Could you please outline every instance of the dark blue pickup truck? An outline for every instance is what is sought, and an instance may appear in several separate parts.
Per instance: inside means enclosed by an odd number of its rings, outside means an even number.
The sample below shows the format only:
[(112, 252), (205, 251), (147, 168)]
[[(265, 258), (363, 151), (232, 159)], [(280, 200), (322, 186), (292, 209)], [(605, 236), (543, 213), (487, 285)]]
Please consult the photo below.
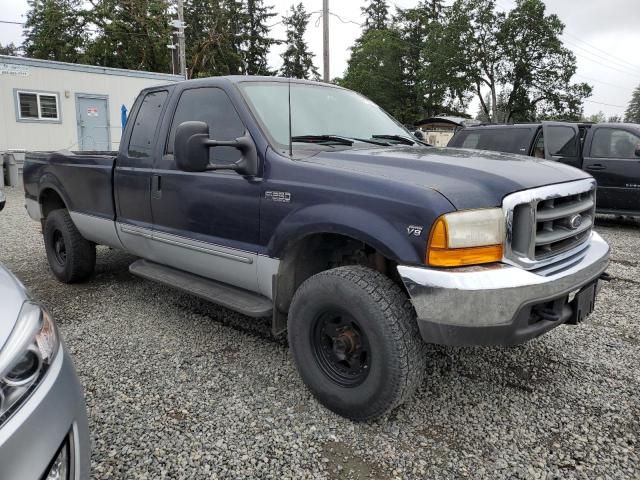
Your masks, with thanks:
[(589, 174), (559, 163), (513, 155), (427, 147), (372, 102), (349, 90), (321, 83), (265, 77), (223, 77), (188, 81), (144, 90), (135, 103), (118, 152), (65, 152), (29, 154), (24, 169), (27, 210), (42, 225), (48, 260), (54, 275), (66, 283), (86, 280), (94, 269), (96, 244), (122, 249), (141, 258), (129, 267), (134, 274), (179, 288), (253, 317), (271, 316), (274, 334), (287, 332), (292, 355), (303, 380), (325, 406), (352, 419), (365, 420), (380, 416), (408, 399), (424, 377), (426, 342), (457, 345), (516, 344), (535, 337), (561, 324), (579, 324), (592, 310), (600, 278), (608, 263), (609, 247), (593, 229), (596, 184)]

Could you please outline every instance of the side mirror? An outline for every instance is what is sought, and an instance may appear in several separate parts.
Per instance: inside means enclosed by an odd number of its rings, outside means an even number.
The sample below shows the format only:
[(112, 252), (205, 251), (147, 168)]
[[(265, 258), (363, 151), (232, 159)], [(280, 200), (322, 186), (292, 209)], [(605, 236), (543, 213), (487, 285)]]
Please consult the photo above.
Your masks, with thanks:
[[(210, 139), (208, 126), (205, 122), (195, 121), (188, 121), (180, 124), (176, 130), (174, 149), (174, 156), (178, 169), (190, 172), (201, 172), (209, 170), (233, 170), (242, 175), (254, 176), (258, 175), (258, 160), (256, 147), (248, 133), (234, 140), (226, 141), (219, 141)], [(209, 147), (224, 146), (236, 148), (242, 152), (242, 158), (233, 164), (209, 164)]]
[(636, 157), (640, 157), (640, 144), (637, 144), (635, 148), (635, 155)]
[(417, 130), (414, 132), (414, 136), (419, 140), (423, 141), (425, 140), (425, 136), (423, 132), (421, 130)]
[(6, 203), (6, 198), (4, 193), (1, 189), (0, 191), (0, 210), (1, 212), (4, 208)]

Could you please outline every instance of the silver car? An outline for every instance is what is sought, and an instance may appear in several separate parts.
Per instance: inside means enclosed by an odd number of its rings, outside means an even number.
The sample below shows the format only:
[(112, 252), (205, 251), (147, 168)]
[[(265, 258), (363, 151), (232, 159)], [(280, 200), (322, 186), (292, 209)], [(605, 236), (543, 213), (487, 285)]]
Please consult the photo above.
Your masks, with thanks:
[(71, 359), (50, 316), (38, 303), (34, 302), (25, 288), (13, 274), (0, 263), (0, 478), (15, 480), (67, 480), (88, 478), (90, 465), (90, 444), (84, 395)]

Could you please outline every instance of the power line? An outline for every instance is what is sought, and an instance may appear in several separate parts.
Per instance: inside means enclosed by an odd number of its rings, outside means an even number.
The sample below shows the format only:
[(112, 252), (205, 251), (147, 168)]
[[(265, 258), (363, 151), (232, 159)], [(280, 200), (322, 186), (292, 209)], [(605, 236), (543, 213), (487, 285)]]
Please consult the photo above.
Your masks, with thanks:
[(21, 26), (25, 24), (22, 22), (10, 21), (4, 20), (0, 20), (0, 23), (7, 24), (21, 25)]
[[(635, 71), (625, 65), (620, 64), (603, 56), (597, 54), (589, 51), (582, 47), (566, 39), (564, 39), (565, 42), (580, 50), (580, 52), (573, 52), (577, 55), (588, 55), (588, 59), (599, 62), (602, 66), (616, 70), (616, 69), (622, 73), (625, 73), (632, 76), (640, 76), (640, 71)], [(609, 64), (602, 63), (603, 61)], [(592, 60), (595, 58), (597, 60)]]
[(584, 99), (583, 101), (600, 105), (608, 106), (613, 107), (622, 108), (626, 108), (626, 106), (612, 104), (601, 102), (591, 100), (587, 99)]
[(635, 87), (629, 86), (624, 86), (615, 84), (601, 80), (590, 77), (577, 73), (576, 72), (575, 76), (580, 77), (586, 80), (595, 82), (614, 87), (624, 89), (632, 89)]
[(571, 37), (575, 40), (586, 45), (591, 48), (591, 49), (602, 53), (613, 59), (617, 59), (617, 60), (634, 68), (640, 70), (640, 66), (633, 64), (628, 63), (628, 61), (614, 55), (602, 49), (598, 48), (574, 35), (568, 32), (564, 32), (564, 35)]

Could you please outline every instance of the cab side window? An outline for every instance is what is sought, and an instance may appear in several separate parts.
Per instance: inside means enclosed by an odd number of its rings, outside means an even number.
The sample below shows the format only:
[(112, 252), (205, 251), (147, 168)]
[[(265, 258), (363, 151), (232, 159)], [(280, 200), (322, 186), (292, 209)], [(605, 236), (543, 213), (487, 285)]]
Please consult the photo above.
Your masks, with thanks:
[(161, 112), (168, 95), (168, 91), (158, 91), (146, 94), (137, 113), (128, 146), (128, 156), (134, 158), (149, 158), (153, 150), (153, 142), (155, 133), (160, 117)]
[(636, 146), (640, 143), (640, 137), (628, 131), (614, 128), (602, 128), (597, 130), (594, 134), (592, 142), (591, 156), (597, 158), (634, 159)]
[[(208, 125), (210, 138), (217, 140), (233, 140), (244, 135), (245, 128), (227, 94), (221, 89), (213, 87), (205, 87), (186, 90), (181, 94), (174, 116), (166, 147), (166, 154), (173, 154), (176, 130), (181, 123), (188, 121), (202, 121)], [(210, 161), (214, 163), (232, 163), (240, 159), (241, 151), (231, 147), (216, 147), (210, 149)]]
[(533, 153), (534, 157), (543, 159), (545, 158), (544, 143), (544, 135), (542, 129), (541, 129), (534, 146)]
[(547, 148), (550, 154), (554, 156), (573, 157), (577, 155), (578, 141), (577, 133), (573, 128), (566, 126), (559, 126), (553, 125), (548, 128), (549, 134), (545, 140), (547, 143)]

